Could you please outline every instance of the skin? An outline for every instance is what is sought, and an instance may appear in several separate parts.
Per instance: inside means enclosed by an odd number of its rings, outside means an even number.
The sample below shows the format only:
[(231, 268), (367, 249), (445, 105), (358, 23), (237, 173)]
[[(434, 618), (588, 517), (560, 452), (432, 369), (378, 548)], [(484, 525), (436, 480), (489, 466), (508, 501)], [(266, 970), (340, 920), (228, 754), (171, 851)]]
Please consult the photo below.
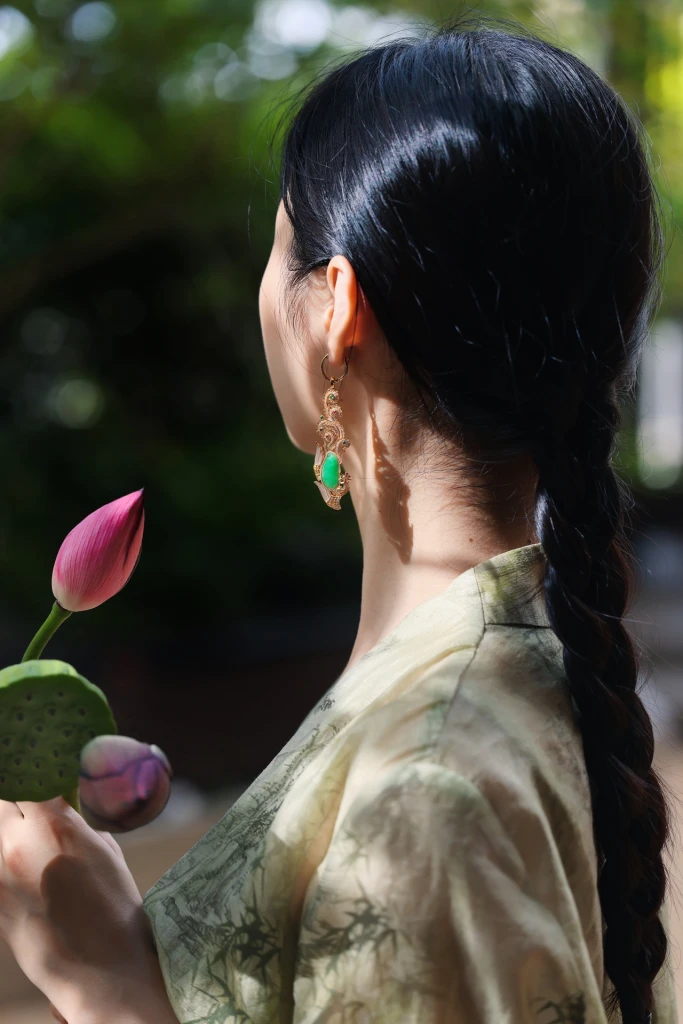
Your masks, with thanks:
[[(272, 384), (289, 438), (296, 447), (314, 457), (323, 392), (329, 386), (321, 374), (320, 361), (327, 352), (326, 374), (339, 378), (348, 359), (349, 371), (339, 390), (345, 434), (350, 440), (343, 467), (350, 473), (349, 495), (342, 498), (342, 508), (351, 500), (359, 525), (364, 555), (360, 618), (356, 640), (346, 667), (350, 668), (419, 604), (444, 590), (460, 573), (501, 552), (537, 542), (533, 521), (536, 474), (531, 459), (524, 457), (481, 478), (477, 489), (461, 470), (466, 454), (450, 441), (445, 443), (424, 427), (408, 445), (400, 427), (405, 391), (402, 369), (391, 352), (346, 256), (334, 255), (327, 266), (312, 273), (294, 299), (301, 323), (296, 332), (285, 313), (293, 297), (284, 259), (293, 234), (282, 201), (276, 215), (273, 246), (260, 286), (259, 309), (265, 352)], [(312, 485), (311, 500), (322, 500)], [(483, 496), (490, 502), (482, 509)]]

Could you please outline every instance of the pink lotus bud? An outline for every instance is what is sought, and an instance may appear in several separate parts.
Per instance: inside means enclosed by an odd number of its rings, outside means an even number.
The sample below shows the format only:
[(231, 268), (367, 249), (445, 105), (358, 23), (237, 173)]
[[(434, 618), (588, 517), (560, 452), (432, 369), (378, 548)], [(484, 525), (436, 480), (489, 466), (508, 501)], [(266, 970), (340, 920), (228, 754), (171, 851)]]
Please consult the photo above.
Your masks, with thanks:
[(137, 564), (140, 554), (144, 525), (143, 490), (141, 489), (103, 506), (90, 514), (71, 530), (60, 547), (52, 573), (52, 590), (57, 603), (64, 609), (71, 612), (85, 611), (97, 607), (120, 591), (129, 580)]
[(169, 761), (159, 747), (140, 742), (133, 738), (116, 734), (98, 735), (84, 745), (80, 754), (79, 793), (81, 812), (86, 822), (95, 830), (112, 832), (128, 832), (149, 823), (159, 815), (166, 805), (170, 796), (172, 771)]

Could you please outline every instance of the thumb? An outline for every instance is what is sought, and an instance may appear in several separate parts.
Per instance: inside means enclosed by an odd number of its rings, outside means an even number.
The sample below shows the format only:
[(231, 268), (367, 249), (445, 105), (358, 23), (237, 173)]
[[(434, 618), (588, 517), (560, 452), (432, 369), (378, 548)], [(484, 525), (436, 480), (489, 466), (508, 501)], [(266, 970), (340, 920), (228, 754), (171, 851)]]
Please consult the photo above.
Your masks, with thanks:
[(52, 1015), (59, 1024), (69, 1024), (66, 1020), (59, 1012), (51, 1002), (49, 1006)]

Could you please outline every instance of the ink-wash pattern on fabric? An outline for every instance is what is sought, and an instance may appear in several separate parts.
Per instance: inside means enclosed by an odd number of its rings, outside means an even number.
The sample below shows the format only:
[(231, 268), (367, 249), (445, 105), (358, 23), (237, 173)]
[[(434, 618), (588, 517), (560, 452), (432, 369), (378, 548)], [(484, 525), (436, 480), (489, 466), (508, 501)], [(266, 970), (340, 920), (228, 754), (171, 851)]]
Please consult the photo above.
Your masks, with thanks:
[[(544, 559), (539, 543), (499, 554), (458, 576), (444, 592), (420, 605), (322, 696), (290, 741), (222, 819), (145, 894), (143, 905), (152, 926), (170, 999), (180, 1024), (621, 1024), (620, 1015), (607, 1020), (603, 1004), (611, 989), (602, 969), (602, 928), (589, 790), (579, 728), (563, 674), (561, 645), (548, 624), (542, 587)], [(678, 1024), (670, 956), (655, 981), (653, 1024)], [(668, 901), (661, 916), (668, 928)]]
[(548, 1014), (552, 1016), (543, 1016), (543, 1024), (586, 1024), (586, 1007), (583, 993), (579, 992), (562, 1000), (560, 1004), (550, 1001), (544, 1003), (537, 1012), (542, 1015)]

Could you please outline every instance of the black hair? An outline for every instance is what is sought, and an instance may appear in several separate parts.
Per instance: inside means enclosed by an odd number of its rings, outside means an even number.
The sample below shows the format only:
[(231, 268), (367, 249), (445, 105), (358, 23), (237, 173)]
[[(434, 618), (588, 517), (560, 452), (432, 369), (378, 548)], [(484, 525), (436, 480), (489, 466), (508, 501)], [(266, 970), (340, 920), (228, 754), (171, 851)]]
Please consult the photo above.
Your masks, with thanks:
[(653, 1008), (652, 984), (667, 954), (667, 937), (659, 916), (667, 882), (662, 852), (671, 832), (663, 785), (653, 767), (654, 728), (637, 691), (638, 655), (623, 621), (634, 591), (634, 559), (626, 529), (634, 498), (612, 465), (623, 400), (634, 391), (639, 358), (660, 301), (664, 240), (643, 126), (612, 86), (578, 57), (541, 38), (480, 16), (431, 27), (422, 34), (389, 41), (346, 57), (310, 86), (286, 133), (281, 155), (280, 192), (293, 232), (287, 261), (294, 286), (338, 253), (347, 257), (391, 349), (401, 363), (426, 418), (492, 465), (527, 453), (538, 471), (534, 527), (545, 557), (544, 594), (550, 624), (563, 646), (564, 673), (580, 723), (592, 801), (599, 895), (604, 921), (604, 968), (614, 987), (605, 1007), (609, 1017), (619, 1005), (625, 1024), (645, 1020)]

